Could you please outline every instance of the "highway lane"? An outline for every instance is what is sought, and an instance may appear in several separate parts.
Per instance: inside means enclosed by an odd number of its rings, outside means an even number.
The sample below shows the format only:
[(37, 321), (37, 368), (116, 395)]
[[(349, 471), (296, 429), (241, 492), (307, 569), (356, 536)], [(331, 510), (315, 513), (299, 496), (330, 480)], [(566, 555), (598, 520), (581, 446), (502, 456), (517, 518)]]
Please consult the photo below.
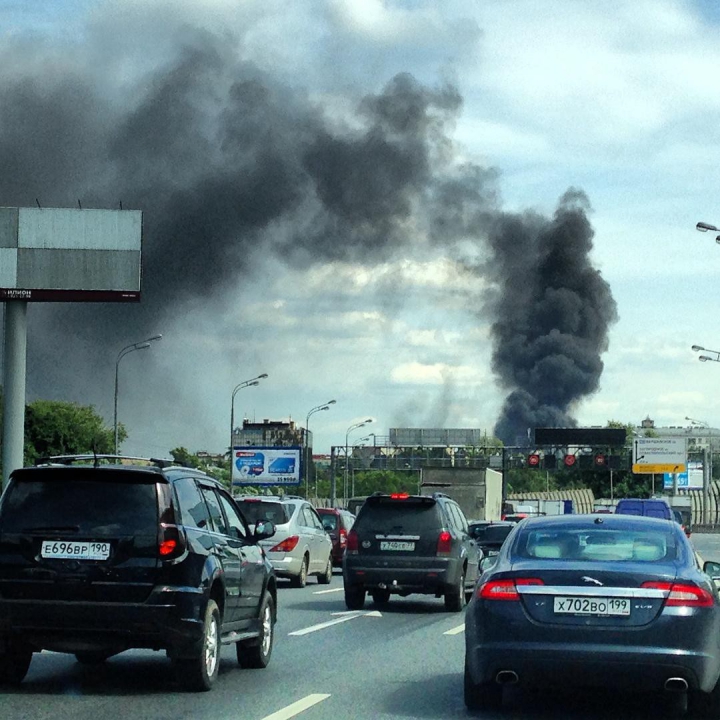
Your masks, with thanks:
[[(347, 613), (343, 600), (341, 576), (336, 575), (328, 588), (311, 581), (305, 589), (294, 589), (283, 583), (279, 592), (279, 613), (275, 647), (270, 666), (264, 670), (242, 670), (236, 663), (234, 646), (224, 647), (219, 680), (213, 692), (197, 694), (184, 692), (176, 682), (164, 653), (137, 651), (124, 653), (95, 668), (78, 665), (72, 656), (50, 653), (36, 655), (26, 680), (19, 689), (6, 692), (0, 701), (0, 718), (38, 720), (123, 720), (130, 718), (240, 720), (339, 720), (449, 719), (467, 717), (462, 698), (462, 671), (464, 651), (463, 614), (446, 613), (441, 600), (420, 596), (397, 598), (379, 609), (369, 601), (362, 612)], [(506, 693), (506, 707), (502, 714), (480, 714), (483, 718), (518, 717), (561, 720), (573, 718), (634, 720), (648, 716), (647, 698), (599, 694), (572, 693), (560, 694), (524, 693), (512, 690)], [(720, 536), (697, 535), (693, 539), (698, 550), (708, 559), (720, 558)]]

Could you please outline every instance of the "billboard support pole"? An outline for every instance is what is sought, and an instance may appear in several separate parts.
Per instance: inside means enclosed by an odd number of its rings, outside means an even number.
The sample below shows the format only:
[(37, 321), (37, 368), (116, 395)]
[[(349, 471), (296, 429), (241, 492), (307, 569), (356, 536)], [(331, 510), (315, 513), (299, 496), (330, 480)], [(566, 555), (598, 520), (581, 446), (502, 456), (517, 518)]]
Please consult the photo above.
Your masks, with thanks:
[(330, 507), (335, 509), (337, 498), (336, 473), (336, 464), (337, 460), (336, 453), (336, 446), (331, 446), (330, 471)]
[(4, 371), (3, 446), (2, 456), (3, 466), (2, 485), (5, 486), (12, 471), (23, 466), (26, 368), (27, 344), (27, 301), (7, 301), (5, 305)]
[(710, 493), (711, 473), (711, 454), (708, 449), (708, 447), (704, 447), (703, 452), (703, 485), (702, 520), (702, 524), (709, 524), (709, 519), (710, 501), (709, 497)]

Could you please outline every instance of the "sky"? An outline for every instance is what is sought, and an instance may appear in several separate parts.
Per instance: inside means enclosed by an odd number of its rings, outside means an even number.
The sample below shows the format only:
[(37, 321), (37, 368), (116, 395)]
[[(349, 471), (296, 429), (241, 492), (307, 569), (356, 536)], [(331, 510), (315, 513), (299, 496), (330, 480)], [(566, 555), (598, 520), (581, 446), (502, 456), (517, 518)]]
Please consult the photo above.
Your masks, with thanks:
[(111, 424), (116, 357), (122, 347), (162, 332), (163, 339), (119, 364), (119, 418), (130, 434), (122, 450), (137, 455), (163, 455), (176, 446), (219, 453), (227, 447), (231, 392), (237, 384), (266, 372), (269, 377), (235, 395), (235, 419), (306, 422), (309, 410), (333, 398), (337, 403), (310, 418), (315, 453), (345, 444), (347, 428), (369, 417), (374, 422), (351, 433), (350, 441), (394, 427), (477, 428), (511, 435), (531, 422), (604, 426), (608, 420), (682, 426), (691, 418), (719, 427), (720, 364), (699, 362), (692, 344), (720, 350), (720, 245), (694, 229), (698, 220), (720, 225), (720, 79), (719, 14), (713, 2), (675, 1), (540, 0), (235, 2), (225, 0), (0, 2), (0, 204), (99, 207), (134, 207), (145, 213), (143, 300), (138, 306), (32, 304), (29, 310), (28, 401), (44, 398), (92, 404)]

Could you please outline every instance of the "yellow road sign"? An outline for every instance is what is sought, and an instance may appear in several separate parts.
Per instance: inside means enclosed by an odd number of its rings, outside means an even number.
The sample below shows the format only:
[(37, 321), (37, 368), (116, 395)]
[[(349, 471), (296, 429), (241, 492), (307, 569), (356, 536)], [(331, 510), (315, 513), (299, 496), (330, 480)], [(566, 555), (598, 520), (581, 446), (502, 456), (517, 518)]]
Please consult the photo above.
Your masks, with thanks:
[(684, 464), (632, 464), (632, 472), (636, 474), (650, 474), (677, 473), (686, 472), (687, 466)]

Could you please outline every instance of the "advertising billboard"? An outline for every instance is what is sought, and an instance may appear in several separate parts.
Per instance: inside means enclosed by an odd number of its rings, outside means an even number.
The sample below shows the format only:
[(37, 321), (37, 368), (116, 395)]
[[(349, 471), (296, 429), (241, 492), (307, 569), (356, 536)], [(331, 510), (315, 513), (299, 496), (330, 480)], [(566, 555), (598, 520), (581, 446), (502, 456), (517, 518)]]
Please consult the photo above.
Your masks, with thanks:
[[(689, 461), (687, 471), (683, 472), (677, 473), (677, 487), (688, 489), (703, 489), (703, 467), (702, 462), (697, 462)], [(672, 489), (673, 485), (673, 477), (671, 473), (664, 473), (663, 482), (664, 489)]]
[(233, 446), (232, 485), (239, 486), (300, 485), (301, 480), (301, 467), (300, 463), (302, 448), (298, 446), (288, 447)]

